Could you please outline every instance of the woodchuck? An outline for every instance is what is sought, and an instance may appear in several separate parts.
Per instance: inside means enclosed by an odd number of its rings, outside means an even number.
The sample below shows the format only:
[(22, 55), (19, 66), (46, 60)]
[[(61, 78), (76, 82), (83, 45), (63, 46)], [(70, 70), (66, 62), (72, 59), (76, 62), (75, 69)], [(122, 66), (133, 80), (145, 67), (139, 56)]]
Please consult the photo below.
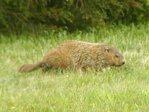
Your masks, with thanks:
[(126, 62), (124, 62), (122, 54), (115, 48), (111, 46), (103, 44), (93, 43), (86, 42), (80, 41), (70, 40), (72, 41), (68, 41), (64, 42), (58, 46), (58, 47), (49, 51), (43, 58), (43, 60), (37, 63), (33, 64), (25, 64), (20, 67), (18, 71), (21, 72), (30, 72), (40, 68), (42, 68), (42, 71), (46, 71), (49, 69), (56, 68), (65, 69), (78, 70), (76, 69), (87, 70), (88, 68), (91, 69), (100, 70), (103, 68), (109, 67), (112, 66), (120, 66), (124, 64)]

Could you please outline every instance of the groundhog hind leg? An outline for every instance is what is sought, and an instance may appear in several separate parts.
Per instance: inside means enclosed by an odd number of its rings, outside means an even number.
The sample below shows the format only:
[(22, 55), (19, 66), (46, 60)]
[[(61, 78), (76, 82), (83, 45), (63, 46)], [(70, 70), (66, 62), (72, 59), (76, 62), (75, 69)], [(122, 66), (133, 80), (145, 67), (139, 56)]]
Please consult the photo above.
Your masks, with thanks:
[(57, 49), (50, 52), (46, 55), (44, 56), (43, 60), (45, 63), (42, 68), (43, 70), (44, 71), (45, 71), (52, 68), (53, 69), (65, 69), (69, 66), (70, 60), (68, 55), (67, 52), (66, 53), (64, 49), (60, 50), (60, 49), (57, 50)]
[(43, 63), (41, 67), (42, 71), (42, 72), (46, 72), (52, 68), (52, 67), (45, 63), (44, 64)]

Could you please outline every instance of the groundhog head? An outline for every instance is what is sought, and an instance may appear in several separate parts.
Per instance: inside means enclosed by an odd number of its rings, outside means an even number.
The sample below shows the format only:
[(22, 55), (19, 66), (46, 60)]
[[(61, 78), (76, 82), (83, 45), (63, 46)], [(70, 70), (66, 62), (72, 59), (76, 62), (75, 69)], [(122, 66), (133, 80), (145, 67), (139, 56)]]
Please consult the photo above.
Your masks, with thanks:
[(107, 65), (112, 66), (120, 66), (124, 64), (125, 64), (125, 63), (124, 59), (122, 55), (117, 49), (110, 46), (104, 46), (104, 59)]

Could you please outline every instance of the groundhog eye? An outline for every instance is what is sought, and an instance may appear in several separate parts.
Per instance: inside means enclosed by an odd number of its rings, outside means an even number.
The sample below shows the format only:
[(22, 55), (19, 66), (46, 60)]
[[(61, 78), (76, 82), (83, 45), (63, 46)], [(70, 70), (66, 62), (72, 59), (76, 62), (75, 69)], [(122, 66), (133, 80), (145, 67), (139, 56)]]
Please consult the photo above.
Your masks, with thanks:
[(120, 56), (116, 55), (114, 56), (117, 58)]

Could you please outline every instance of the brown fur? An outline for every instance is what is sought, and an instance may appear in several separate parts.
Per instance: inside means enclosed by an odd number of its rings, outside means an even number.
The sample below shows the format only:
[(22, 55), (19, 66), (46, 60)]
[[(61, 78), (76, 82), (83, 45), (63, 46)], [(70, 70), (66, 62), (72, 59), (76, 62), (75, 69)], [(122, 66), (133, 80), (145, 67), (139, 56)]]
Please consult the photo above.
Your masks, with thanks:
[(43, 71), (47, 71), (49, 69), (53, 68), (70, 69), (74, 70), (79, 69), (85, 70), (89, 68), (92, 68), (96, 70), (100, 70), (103, 68), (111, 66), (119, 66), (124, 64), (124, 62), (122, 54), (115, 48), (108, 45), (99, 44), (97, 43), (93, 43), (78, 41), (68, 41), (61, 44), (61, 45), (54, 49), (49, 51), (45, 56), (44, 56), (42, 61), (35, 64), (26, 64), (20, 67), (19, 72), (29, 72), (35, 70), (39, 68), (42, 68)]

